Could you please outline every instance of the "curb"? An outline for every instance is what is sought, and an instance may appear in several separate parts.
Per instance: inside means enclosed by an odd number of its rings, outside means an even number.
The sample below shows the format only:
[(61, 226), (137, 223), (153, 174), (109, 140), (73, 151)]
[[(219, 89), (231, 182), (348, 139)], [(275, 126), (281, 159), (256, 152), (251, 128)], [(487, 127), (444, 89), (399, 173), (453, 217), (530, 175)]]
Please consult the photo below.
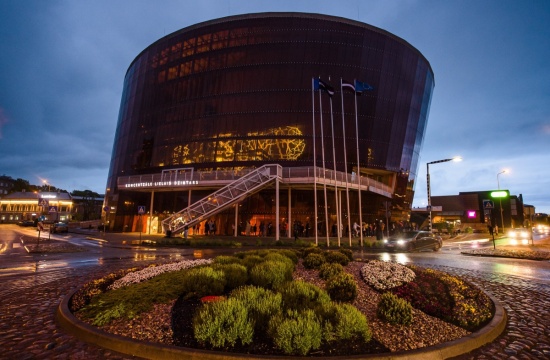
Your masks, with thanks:
[[(182, 358), (194, 360), (213, 360), (262, 359), (303, 359), (308, 357), (278, 356), (267, 356), (210, 351), (145, 342), (105, 332), (76, 318), (69, 309), (69, 301), (78, 290), (78, 288), (63, 298), (56, 311), (56, 318), (63, 329), (81, 340), (116, 352), (148, 359), (169, 360)], [(391, 353), (348, 356), (339, 356), (319, 357), (319, 359), (379, 359), (392, 360), (396, 359), (417, 360), (445, 359), (465, 354), (495, 340), (505, 329), (507, 321), (507, 315), (503, 306), (491, 295), (487, 294), (495, 304), (495, 313), (491, 322), (481, 329), (462, 338), (452, 341), (432, 346), (414, 350)]]

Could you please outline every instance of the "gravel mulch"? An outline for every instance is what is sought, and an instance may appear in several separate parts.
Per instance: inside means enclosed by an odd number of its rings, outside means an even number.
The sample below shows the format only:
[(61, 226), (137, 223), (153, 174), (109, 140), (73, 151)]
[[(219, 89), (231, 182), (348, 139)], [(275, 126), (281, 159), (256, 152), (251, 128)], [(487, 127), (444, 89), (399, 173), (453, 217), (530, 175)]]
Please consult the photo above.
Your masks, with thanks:
[(484, 256), (501, 257), (514, 258), (534, 260), (550, 260), (550, 252), (548, 251), (527, 250), (511, 249), (493, 249), (488, 248), (484, 249), (479, 249), (464, 251), (460, 253), (465, 255), (480, 256)]

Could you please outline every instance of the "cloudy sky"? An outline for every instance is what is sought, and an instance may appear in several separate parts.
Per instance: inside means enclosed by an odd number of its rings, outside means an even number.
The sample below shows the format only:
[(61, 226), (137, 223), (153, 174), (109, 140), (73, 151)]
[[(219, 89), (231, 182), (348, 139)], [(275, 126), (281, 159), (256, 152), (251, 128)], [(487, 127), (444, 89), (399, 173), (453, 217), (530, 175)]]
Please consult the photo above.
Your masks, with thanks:
[(431, 0), (340, 0), (336, 1), (184, 0), (103, 0), (85, 1), (63, 0), (0, 0), (0, 174), (29, 180), (31, 184), (40, 184), (43, 178), (55, 186), (69, 191), (89, 189), (104, 194), (125, 72), (132, 61), (143, 49), (165, 35), (195, 23), (225, 16), (254, 12), (287, 11), (322, 13), (358, 20), (384, 29), (406, 40), (424, 54), (435, 72), (435, 86), (426, 135), (421, 154), (414, 206), (426, 206), (426, 163), (459, 155), (465, 159), (459, 163), (443, 163), (430, 166), (432, 195), (456, 195), (460, 192), (497, 189), (497, 174), (506, 168), (510, 171), (498, 176), (500, 187), (516, 195), (522, 194), (526, 204), (534, 205), (537, 211), (550, 213), (550, 0), (472, 0), (449, 1)]

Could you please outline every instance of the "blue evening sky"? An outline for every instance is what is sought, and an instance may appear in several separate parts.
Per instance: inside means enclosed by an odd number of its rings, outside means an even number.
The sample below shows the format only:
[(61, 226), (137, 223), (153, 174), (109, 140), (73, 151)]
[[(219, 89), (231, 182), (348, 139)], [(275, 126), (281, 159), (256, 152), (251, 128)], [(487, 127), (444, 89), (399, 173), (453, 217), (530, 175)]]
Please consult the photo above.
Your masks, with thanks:
[(315, 0), (240, 1), (204, 0), (197, 1), (109, 0), (80, 1), (68, 0), (1, 0), (0, 5), (0, 174), (29, 180), (34, 185), (45, 179), (55, 186), (69, 191), (89, 189), (104, 194), (125, 72), (132, 61), (143, 49), (163, 36), (195, 23), (221, 17), (253, 12), (290, 11), (328, 14), (358, 20), (384, 29), (404, 39), (419, 50), (430, 62), (435, 74), (435, 86), (427, 129), (421, 153), (414, 206), (426, 206), (426, 163), (459, 155), (465, 159), (459, 163), (443, 163), (430, 166), (432, 195), (456, 195), (462, 191), (488, 190), (497, 188), (497, 174), (505, 168), (510, 172), (499, 175), (500, 187), (516, 195), (522, 194), (525, 203), (536, 206), (536, 211), (550, 213), (550, 0), (462, 0), (452, 1), (430, 0)]

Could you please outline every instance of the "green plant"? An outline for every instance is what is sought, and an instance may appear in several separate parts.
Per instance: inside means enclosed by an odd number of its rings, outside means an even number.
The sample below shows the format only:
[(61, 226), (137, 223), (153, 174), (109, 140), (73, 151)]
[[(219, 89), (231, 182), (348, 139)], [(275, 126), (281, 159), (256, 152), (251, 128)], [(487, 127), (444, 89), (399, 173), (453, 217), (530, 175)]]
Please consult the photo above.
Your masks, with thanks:
[(276, 289), (282, 296), (283, 306), (285, 310), (312, 309), (321, 304), (330, 302), (330, 296), (322, 289), (312, 284), (302, 281), (294, 281), (285, 282)]
[(246, 284), (248, 280), (248, 271), (246, 267), (242, 265), (235, 263), (229, 263), (225, 264), (214, 264), (212, 267), (216, 270), (220, 270), (223, 272), (226, 283), (225, 286), (225, 291), (230, 291), (238, 287), (242, 286)]
[(320, 254), (316, 253), (310, 253), (304, 258), (303, 263), (304, 267), (308, 269), (319, 269), (322, 264), (326, 261), (324, 256)]
[(356, 308), (350, 304), (329, 302), (324, 304), (318, 309), (318, 314), (323, 318), (323, 337), (326, 341), (343, 340), (347, 340), (355, 338), (359, 338), (366, 342), (370, 341), (372, 337), (372, 333), (368, 325), (366, 317)]
[(291, 274), (293, 272), (295, 268), (294, 263), (291, 259), (283, 254), (279, 251), (275, 252), (272, 252), (266, 255), (264, 258), (265, 261), (273, 261), (285, 263), (288, 268)]
[(342, 248), (338, 249), (338, 251), (345, 255), (350, 260), (348, 261), (353, 261), (353, 254), (352, 250), (344, 248)]
[(319, 349), (322, 339), (322, 328), (313, 310), (307, 310), (300, 312), (293, 310), (283, 315), (275, 316), (270, 320), (268, 332), (272, 338), (276, 347), (280, 349), (286, 354), (307, 355), (311, 349)]
[(264, 332), (266, 328), (271, 317), (280, 313), (282, 305), (282, 297), (280, 293), (276, 293), (261, 287), (249, 286), (243, 286), (232, 291), (230, 297), (240, 300), (245, 305), (249, 312), (249, 316), (253, 321), (256, 329)]
[(325, 258), (327, 262), (332, 263), (337, 263), (343, 266), (347, 266), (350, 260), (347, 256), (339, 251), (327, 251), (325, 254)]
[(282, 261), (265, 261), (258, 264), (253, 267), (250, 272), (250, 280), (253, 285), (259, 286), (270, 289), (274, 288), (286, 281), (292, 280), (292, 272), (287, 263)]
[(301, 256), (302, 258), (306, 258), (309, 254), (313, 253), (318, 254), (323, 254), (324, 252), (324, 250), (318, 247), (307, 247), (309, 248), (302, 249), (301, 252)]
[(190, 269), (187, 273), (182, 282), (183, 292), (189, 296), (202, 297), (208, 295), (219, 295), (223, 294), (226, 283), (224, 272), (220, 270), (216, 270), (210, 266), (200, 267)]
[(352, 302), (357, 296), (357, 284), (354, 278), (351, 274), (345, 273), (341, 273), (329, 279), (326, 284), (326, 290), (333, 301)]
[(319, 277), (322, 279), (326, 280), (334, 276), (343, 272), (344, 270), (343, 266), (337, 263), (325, 263), (323, 264), (322, 264), (319, 270)]
[(407, 301), (398, 297), (390, 292), (385, 292), (381, 297), (377, 309), (377, 316), (391, 324), (396, 324), (407, 325), (411, 324), (413, 317), (412, 312), (412, 308), (411, 304)]
[(214, 264), (235, 264), (233, 263), (241, 264), (241, 259), (235, 256), (231, 256), (221, 255), (214, 258), (213, 261)]
[(193, 330), (195, 338), (199, 342), (208, 344), (214, 347), (220, 348), (229, 345), (234, 346), (238, 340), (244, 345), (251, 343), (253, 338), (254, 330), (253, 322), (249, 318), (247, 309), (243, 302), (237, 299), (230, 298), (226, 300), (204, 304), (193, 317)]
[(242, 260), (242, 265), (244, 265), (249, 271), (256, 265), (262, 262), (263, 262), (263, 257), (262, 257), (258, 255), (245, 255)]

